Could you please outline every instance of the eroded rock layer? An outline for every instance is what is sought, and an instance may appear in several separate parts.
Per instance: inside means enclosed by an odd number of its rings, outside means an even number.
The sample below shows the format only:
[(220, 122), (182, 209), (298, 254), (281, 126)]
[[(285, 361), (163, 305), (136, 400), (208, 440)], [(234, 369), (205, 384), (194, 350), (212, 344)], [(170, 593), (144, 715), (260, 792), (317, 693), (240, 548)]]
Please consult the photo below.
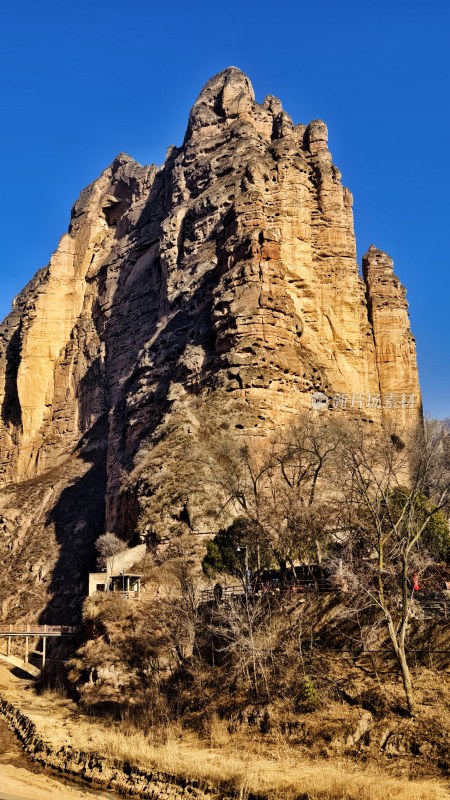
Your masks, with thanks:
[[(356, 261), (351, 194), (344, 186), (328, 149), (326, 124), (319, 120), (295, 126), (277, 98), (269, 95), (262, 105), (256, 103), (248, 77), (232, 67), (209, 80), (193, 107), (183, 146), (170, 148), (163, 167), (143, 167), (122, 153), (80, 197), (73, 209), (70, 227), (47, 267), (40, 271), (15, 301), (13, 310), (0, 328), (0, 471), (4, 535), (1, 546), (16, 554), (8, 558), (11, 572), (29, 569), (29, 534), (17, 545), (24, 525), (43, 541), (45, 569), (53, 575), (51, 593), (58, 594), (52, 565), (69, 557), (75, 540), (90, 551), (97, 533), (105, 528), (125, 535), (135, 532), (164, 536), (179, 524), (192, 531), (211, 530), (204, 507), (182, 493), (185, 453), (198, 445), (207, 426), (226, 427), (240, 435), (267, 437), (311, 406), (312, 391), (325, 395), (331, 413), (358, 413), (378, 423), (387, 414), (408, 430), (420, 423), (421, 413), (414, 340), (410, 332), (404, 291), (393, 272), (390, 257), (372, 247), (364, 258), (362, 279)], [(35, 503), (42, 509), (33, 521)], [(88, 486), (91, 501), (83, 501)]]

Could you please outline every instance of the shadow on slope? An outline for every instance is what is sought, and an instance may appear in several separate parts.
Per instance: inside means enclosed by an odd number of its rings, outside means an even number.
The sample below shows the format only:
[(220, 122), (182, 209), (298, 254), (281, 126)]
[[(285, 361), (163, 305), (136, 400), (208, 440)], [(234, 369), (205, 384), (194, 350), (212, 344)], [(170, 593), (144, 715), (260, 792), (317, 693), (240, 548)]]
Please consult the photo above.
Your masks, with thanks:
[(95, 541), (104, 529), (104, 509), (106, 485), (106, 454), (107, 420), (103, 415), (83, 437), (74, 455), (83, 462), (90, 464), (90, 468), (83, 474), (75, 478), (62, 492), (46, 519), (46, 526), (54, 525), (55, 536), (59, 549), (58, 559), (53, 571), (49, 592), (51, 599), (40, 616), (39, 623), (56, 624), (80, 623), (82, 602), (87, 592), (88, 573), (95, 565)]

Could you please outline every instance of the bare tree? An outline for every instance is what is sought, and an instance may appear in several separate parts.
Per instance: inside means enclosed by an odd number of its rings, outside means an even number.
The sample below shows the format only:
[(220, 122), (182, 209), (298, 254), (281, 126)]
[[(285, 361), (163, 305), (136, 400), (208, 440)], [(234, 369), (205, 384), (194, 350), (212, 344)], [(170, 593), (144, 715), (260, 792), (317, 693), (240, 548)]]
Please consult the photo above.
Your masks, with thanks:
[(373, 624), (385, 624), (400, 669), (408, 713), (415, 714), (414, 694), (406, 647), (413, 605), (414, 585), (413, 575), (419, 576), (424, 566), (436, 561), (436, 537), (448, 537), (448, 527), (442, 511), (448, 506), (450, 491), (450, 478), (433, 427), (427, 427), (423, 436), (407, 438), (407, 444), (395, 433), (383, 429), (378, 435), (369, 435), (362, 425), (348, 427), (345, 440), (342, 444), (339, 477), (342, 493), (341, 504), (347, 523), (346, 559), (348, 576), (352, 584), (353, 600), (361, 609), (370, 607), (378, 611)]
[(236, 441), (228, 435), (211, 442), (208, 457), (208, 480), (223, 499), (220, 513), (231, 515), (239, 519), (239, 531), (230, 533), (239, 533), (247, 556), (252, 545), (262, 552), (270, 545), (277, 562), (321, 562), (323, 548), (331, 533), (331, 501), (330, 482), (342, 435), (341, 429), (333, 420), (318, 418), (305, 414), (297, 423), (273, 441), (250, 446)]
[(227, 512), (233, 517), (240, 516), (250, 521), (261, 522), (264, 505), (271, 491), (271, 481), (275, 465), (272, 455), (272, 447), (270, 443), (261, 443), (251, 446), (236, 439), (228, 434), (224, 434), (211, 440), (206, 459), (203, 463), (207, 469), (207, 481), (222, 498), (220, 514)]
[(199, 612), (200, 596), (192, 568), (193, 564), (185, 555), (174, 563), (170, 568), (172, 589), (160, 602), (160, 607), (162, 623), (168, 644), (171, 650), (175, 661), (179, 664), (191, 657), (194, 649), (196, 633), (199, 623)]
[(305, 416), (282, 440), (256, 452), (246, 445), (238, 449), (228, 444), (213, 464), (213, 478), (222, 491), (225, 508), (231, 507), (269, 535), (273, 550), (279, 561), (304, 562), (315, 558), (320, 564), (323, 549), (328, 546), (331, 556), (339, 554), (340, 576), (347, 579), (355, 611), (372, 615), (372, 626), (385, 626), (401, 673), (408, 711), (414, 714), (414, 696), (407, 654), (407, 640), (413, 608), (414, 576), (439, 561), (439, 542), (448, 544), (448, 524), (443, 513), (448, 506), (450, 490), (449, 446), (439, 427), (431, 423), (414, 434), (391, 430), (386, 426), (374, 432), (364, 420), (343, 423), (324, 417)]
[(110, 532), (108, 532), (98, 537), (95, 544), (98, 554), (97, 563), (97, 567), (104, 570), (107, 566), (108, 559), (113, 557), (123, 550), (125, 547), (125, 543), (118, 536)]
[(216, 650), (228, 667), (230, 676), (247, 684), (257, 698), (270, 697), (270, 682), (274, 672), (274, 654), (277, 632), (270, 599), (266, 596), (252, 596), (246, 593), (242, 596), (233, 598), (229, 603), (219, 605), (213, 614), (209, 626), (209, 631), (216, 643)]
[(333, 486), (336, 461), (343, 438), (343, 428), (334, 421), (321, 416), (304, 415), (286, 434), (275, 450), (272, 457), (278, 469), (273, 471), (274, 503), (270, 511), (272, 518), (278, 521), (277, 547), (280, 558), (293, 564), (295, 560), (307, 564), (312, 560), (321, 565), (323, 551), (330, 539), (337, 520)]

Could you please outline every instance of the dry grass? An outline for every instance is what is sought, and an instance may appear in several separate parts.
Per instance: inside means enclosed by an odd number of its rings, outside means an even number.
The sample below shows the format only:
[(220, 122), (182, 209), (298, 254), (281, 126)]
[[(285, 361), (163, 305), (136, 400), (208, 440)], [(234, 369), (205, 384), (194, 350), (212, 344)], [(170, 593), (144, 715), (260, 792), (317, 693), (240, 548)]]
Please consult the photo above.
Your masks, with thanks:
[[(281, 800), (293, 800), (304, 794), (311, 800), (448, 800), (449, 795), (443, 783), (432, 781), (411, 782), (387, 776), (383, 771), (372, 768), (363, 770), (345, 761), (299, 761), (292, 749), (287, 749), (280, 755), (261, 754), (251, 749), (249, 743), (242, 742), (232, 747), (221, 724), (214, 724), (209, 745), (184, 732), (182, 739), (178, 730), (164, 729), (165, 744), (158, 744), (139, 733), (125, 734), (116, 730), (106, 730), (96, 725), (89, 726), (89, 748), (110, 757), (131, 762), (141, 766), (212, 783), (231, 786), (240, 791), (240, 796), (245, 798), (249, 792), (259, 792)], [(80, 739), (86, 748), (86, 730)]]
[(346, 800), (449, 800), (450, 794), (443, 781), (431, 780), (412, 781), (393, 776), (373, 766), (360, 767), (349, 760), (339, 758), (307, 760), (292, 746), (281, 740), (270, 745), (250, 740), (247, 735), (229, 735), (226, 722), (215, 716), (211, 718), (208, 731), (203, 739), (175, 723), (153, 731), (147, 735), (118, 723), (107, 725), (81, 714), (74, 703), (49, 690), (40, 696), (29, 693), (16, 693), (14, 685), (11, 697), (35, 722), (44, 739), (59, 747), (64, 744), (153, 770), (168, 773), (236, 789), (243, 800), (250, 792), (264, 794), (273, 800)]

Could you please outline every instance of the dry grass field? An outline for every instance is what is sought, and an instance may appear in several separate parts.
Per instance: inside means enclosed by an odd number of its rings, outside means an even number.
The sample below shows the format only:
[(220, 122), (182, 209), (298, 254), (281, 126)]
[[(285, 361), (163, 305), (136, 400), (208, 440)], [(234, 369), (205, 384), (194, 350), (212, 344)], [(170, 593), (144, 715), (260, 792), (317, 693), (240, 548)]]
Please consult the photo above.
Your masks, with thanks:
[(307, 760), (293, 747), (280, 740), (276, 745), (252, 740), (249, 735), (237, 734), (230, 736), (225, 722), (213, 716), (208, 731), (201, 737), (175, 724), (152, 730), (148, 735), (117, 722), (107, 724), (81, 713), (75, 704), (50, 690), (38, 695), (30, 685), (15, 682), (1, 687), (2, 693), (31, 717), (44, 738), (55, 746), (68, 745), (147, 768), (219, 785), (225, 789), (236, 789), (243, 800), (251, 794), (257, 793), (273, 800), (447, 800), (450, 796), (449, 788), (443, 780), (433, 779), (416, 781), (394, 776), (375, 766), (356, 765), (349, 760), (317, 758)]
[(89, 729), (89, 747), (110, 757), (127, 760), (140, 765), (155, 768), (162, 771), (219, 784), (226, 784), (239, 790), (242, 798), (255, 793), (259, 793), (275, 800), (295, 800), (299, 798), (306, 800), (443, 800), (450, 797), (450, 793), (443, 783), (431, 780), (417, 782), (393, 778), (382, 771), (371, 768), (362, 769), (346, 761), (328, 761), (324, 760), (300, 761), (293, 750), (282, 748), (276, 753), (260, 752), (248, 742), (235, 743), (232, 747), (212, 741), (211, 744), (192, 739), (184, 743), (178, 736), (169, 736), (165, 743), (158, 745), (140, 734), (125, 735), (115, 731), (106, 731), (94, 725)]

